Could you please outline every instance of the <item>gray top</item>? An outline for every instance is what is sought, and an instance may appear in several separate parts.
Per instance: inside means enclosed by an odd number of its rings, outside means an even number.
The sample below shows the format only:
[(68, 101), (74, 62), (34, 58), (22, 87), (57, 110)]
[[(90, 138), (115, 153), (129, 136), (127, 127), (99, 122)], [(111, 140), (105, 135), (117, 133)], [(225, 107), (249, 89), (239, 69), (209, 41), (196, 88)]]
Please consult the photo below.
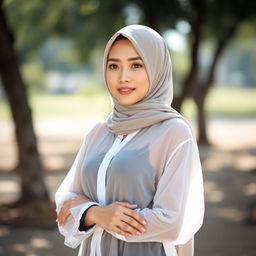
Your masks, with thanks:
[[(105, 182), (106, 204), (118, 201), (126, 201), (140, 206), (135, 210), (147, 221), (147, 231), (141, 235), (127, 238), (106, 230), (102, 230), (101, 242), (97, 246), (101, 248), (100, 252), (102, 256), (125, 256), (138, 255), (143, 256), (170, 255), (189, 256), (193, 255), (193, 237), (202, 224), (204, 211), (203, 183), (201, 167), (197, 145), (193, 138), (190, 128), (184, 121), (178, 118), (173, 118), (142, 129), (115, 154), (107, 167)], [(79, 193), (83, 193), (99, 205), (99, 188), (97, 192), (97, 176), (99, 168), (106, 154), (118, 137), (109, 131), (105, 122), (96, 125), (85, 138), (74, 163), (71, 169), (56, 193), (57, 212), (61, 208), (63, 201)], [(71, 247), (76, 247), (82, 242), (79, 253), (80, 256), (97, 255), (91, 250), (92, 238), (101, 229), (96, 225), (87, 231), (78, 231), (79, 221), (83, 212), (94, 203), (87, 203), (71, 209), (72, 213), (64, 227), (59, 227), (60, 232), (65, 236), (65, 244)]]

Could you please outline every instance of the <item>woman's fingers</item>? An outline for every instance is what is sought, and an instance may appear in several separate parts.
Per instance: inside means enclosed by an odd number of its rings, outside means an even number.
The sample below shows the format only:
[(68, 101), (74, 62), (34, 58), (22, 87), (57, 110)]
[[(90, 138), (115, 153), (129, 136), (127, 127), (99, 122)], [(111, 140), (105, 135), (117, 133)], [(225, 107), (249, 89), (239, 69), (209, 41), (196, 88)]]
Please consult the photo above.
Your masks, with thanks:
[(137, 208), (137, 204), (131, 204), (127, 202), (118, 202), (118, 204), (123, 206), (127, 208), (133, 209)]
[(70, 208), (66, 208), (63, 212), (62, 214), (61, 225), (64, 225), (66, 222), (67, 218), (71, 215)]
[(132, 233), (125, 231), (119, 226), (116, 226), (114, 232), (119, 234), (123, 236), (129, 237), (132, 236)]
[(118, 210), (121, 211), (122, 215), (121, 213), (120, 219), (121, 223), (119, 225), (121, 229), (125, 232), (135, 235), (139, 235), (145, 232), (146, 231), (145, 227), (146, 223), (144, 219), (138, 214), (133, 210), (137, 207), (137, 205), (128, 203), (129, 202), (118, 202), (119, 206), (123, 206), (122, 207), (118, 207)]
[(137, 221), (131, 217), (130, 217), (126, 215), (124, 215), (122, 219), (123, 223), (124, 221), (123, 228), (124, 230), (131, 233), (135, 235), (140, 235), (140, 234), (145, 232), (146, 230), (144, 225), (142, 225)]
[(89, 198), (84, 195), (78, 194), (78, 195), (72, 198), (67, 200), (64, 202), (62, 207), (57, 217), (57, 221), (59, 222), (59, 225), (64, 225), (67, 219), (71, 214), (70, 209), (84, 203), (92, 201)]
[(57, 219), (59, 223), (60, 226), (64, 225), (68, 216), (70, 215), (70, 211), (67, 209), (61, 209), (61, 210), (58, 215)]
[(138, 214), (134, 211), (133, 210), (129, 210), (129, 209), (133, 209), (137, 208), (137, 205), (136, 204), (132, 204), (124, 202), (119, 202), (117, 203), (127, 208), (129, 208), (125, 213), (129, 216), (133, 217), (136, 220), (143, 225), (146, 225), (146, 223), (144, 219)]
[(90, 212), (89, 210), (87, 214), (91, 214), (90, 216), (86, 216), (88, 219), (93, 218), (93, 222), (99, 226), (104, 229), (109, 230), (124, 236), (139, 235), (145, 232), (146, 230), (145, 226), (146, 224), (145, 220), (138, 214), (133, 210), (138, 207), (129, 203), (123, 202), (115, 202), (106, 206), (96, 207), (92, 207)]
[(131, 217), (137, 222), (141, 225), (145, 226), (146, 225), (146, 221), (138, 214), (133, 210), (129, 209), (125, 208), (127, 209), (124, 209), (124, 214)]
[(64, 225), (69, 215), (71, 214), (70, 209), (71, 207), (72, 209), (74, 198), (72, 198), (64, 202), (62, 207), (57, 217), (57, 219), (58, 221), (61, 226)]

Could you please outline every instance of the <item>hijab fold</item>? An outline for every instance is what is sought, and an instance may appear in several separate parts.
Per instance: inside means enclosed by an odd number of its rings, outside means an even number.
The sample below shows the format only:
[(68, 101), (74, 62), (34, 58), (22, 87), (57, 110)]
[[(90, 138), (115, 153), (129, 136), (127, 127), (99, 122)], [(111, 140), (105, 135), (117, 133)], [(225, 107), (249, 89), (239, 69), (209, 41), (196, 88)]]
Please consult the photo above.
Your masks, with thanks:
[(184, 119), (178, 112), (171, 107), (173, 96), (172, 71), (170, 56), (166, 45), (162, 37), (154, 30), (148, 27), (140, 25), (130, 25), (121, 29), (112, 36), (106, 46), (103, 59), (103, 65), (104, 79), (107, 86), (105, 74), (108, 55), (111, 48), (116, 39), (120, 35), (122, 35), (128, 39), (135, 48), (142, 59), (146, 68), (149, 80), (149, 89), (145, 97), (140, 101), (134, 104), (126, 106), (120, 104), (116, 99), (112, 97), (113, 110), (108, 118), (107, 123), (109, 130), (116, 135), (122, 135), (131, 133), (135, 131), (152, 125), (167, 119), (178, 117)]

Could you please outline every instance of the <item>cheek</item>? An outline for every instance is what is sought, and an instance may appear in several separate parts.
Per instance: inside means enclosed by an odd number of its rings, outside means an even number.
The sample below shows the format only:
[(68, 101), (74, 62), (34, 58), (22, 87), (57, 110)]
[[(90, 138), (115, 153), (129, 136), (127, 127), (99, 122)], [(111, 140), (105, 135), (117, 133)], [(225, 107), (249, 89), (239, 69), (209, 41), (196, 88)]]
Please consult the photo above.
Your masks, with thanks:
[(108, 88), (111, 89), (115, 82), (115, 76), (112, 74), (114, 73), (106, 72), (106, 80)]
[(146, 71), (142, 72), (138, 78), (139, 82), (142, 86), (143, 87), (143, 91), (146, 93), (148, 91), (149, 87), (149, 81), (147, 73), (145, 72)]

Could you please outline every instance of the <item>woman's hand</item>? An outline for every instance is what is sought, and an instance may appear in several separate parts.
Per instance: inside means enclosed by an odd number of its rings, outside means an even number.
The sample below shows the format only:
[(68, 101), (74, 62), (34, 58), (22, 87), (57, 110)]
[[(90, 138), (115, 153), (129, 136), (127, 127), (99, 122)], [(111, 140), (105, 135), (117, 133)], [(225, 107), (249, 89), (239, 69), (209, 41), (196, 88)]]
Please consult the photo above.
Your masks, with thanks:
[(62, 226), (64, 225), (67, 219), (71, 214), (70, 209), (75, 207), (79, 205), (85, 203), (93, 201), (91, 200), (87, 197), (83, 195), (80, 194), (64, 202), (62, 207), (57, 217), (56, 221), (58, 221), (59, 225)]
[(125, 236), (139, 235), (145, 232), (145, 227), (146, 223), (144, 219), (138, 214), (133, 210), (138, 207), (136, 205), (125, 202), (115, 202), (103, 207), (95, 206), (91, 207), (87, 212), (85, 216), (85, 225), (90, 226), (88, 225), (96, 224), (102, 228), (119, 234)]

